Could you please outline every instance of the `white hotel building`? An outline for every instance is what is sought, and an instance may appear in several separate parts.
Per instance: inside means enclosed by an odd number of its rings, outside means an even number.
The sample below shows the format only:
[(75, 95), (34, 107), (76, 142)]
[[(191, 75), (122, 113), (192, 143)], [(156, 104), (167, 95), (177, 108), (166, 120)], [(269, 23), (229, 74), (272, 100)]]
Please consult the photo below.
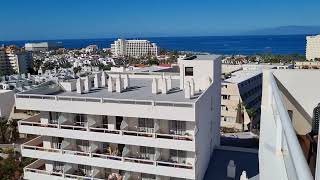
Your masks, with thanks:
[(318, 36), (307, 36), (306, 38), (307, 42), (306, 51), (306, 59), (309, 60), (314, 60), (316, 58), (320, 58), (320, 35), (316, 35)]
[(18, 122), (20, 133), (32, 134), (38, 137), (22, 145), (21, 150), (22, 156), (36, 158), (36, 161), (24, 168), (24, 179), (92, 179), (96, 180), (111, 179), (117, 176), (123, 179), (140, 180), (203, 179), (213, 151), (220, 143), (221, 60), (220, 56), (212, 55), (208, 56), (199, 56), (193, 59), (179, 61), (180, 74), (169, 74), (155, 73), (145, 74), (133, 73), (129, 74), (105, 72), (96, 74), (79, 79), (60, 82), (51, 82), (38, 88), (16, 95), (16, 109), (40, 111), (38, 115)]
[(131, 40), (119, 39), (115, 41), (114, 40), (114, 44), (111, 44), (111, 51), (114, 57), (121, 57), (126, 56), (135, 57), (154, 56), (158, 56), (159, 54), (159, 50), (158, 46), (154, 43), (149, 42), (151, 41), (145, 40)]

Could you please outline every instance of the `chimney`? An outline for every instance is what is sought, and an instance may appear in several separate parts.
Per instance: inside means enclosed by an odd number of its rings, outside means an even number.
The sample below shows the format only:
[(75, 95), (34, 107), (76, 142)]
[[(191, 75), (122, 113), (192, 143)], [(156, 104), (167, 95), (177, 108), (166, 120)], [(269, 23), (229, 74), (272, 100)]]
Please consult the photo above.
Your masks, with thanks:
[(185, 97), (186, 99), (190, 99), (191, 97), (191, 91), (190, 82), (186, 82), (185, 89)]
[(167, 86), (167, 81), (164, 77), (162, 80), (161, 88), (162, 90), (162, 94), (167, 94), (168, 91)]
[(184, 66), (185, 65), (180, 65), (180, 89), (183, 90), (184, 89), (185, 81), (184, 82), (185, 78), (184, 76), (185, 74), (184, 69), (185, 71)]
[(82, 94), (83, 92), (83, 82), (80, 77), (79, 79), (78, 77), (76, 84), (77, 93)]
[(106, 87), (107, 85), (107, 76), (105, 72), (102, 72), (101, 81), (101, 87)]
[(156, 78), (153, 78), (152, 85), (152, 94), (157, 94), (158, 92), (158, 82)]
[(91, 88), (91, 84), (89, 76), (87, 76), (86, 75), (84, 84), (85, 90), (85, 92), (89, 92)]
[(116, 92), (122, 93), (121, 92), (123, 89), (123, 85), (120, 74), (116, 77)]
[(114, 86), (113, 77), (109, 76), (108, 83), (108, 92), (113, 92), (114, 90)]
[(96, 88), (100, 88), (101, 86), (101, 73), (96, 73), (94, 77), (94, 87)]
[(130, 82), (129, 75), (127, 74), (125, 74), (124, 81), (124, 89), (126, 89), (130, 87)]
[(191, 96), (194, 96), (195, 94), (195, 85), (193, 77), (190, 81), (191, 92)]
[(31, 74), (29, 72), (27, 75), (28, 79), (31, 79)]
[(167, 80), (167, 89), (170, 90), (172, 89), (172, 79), (170, 75)]

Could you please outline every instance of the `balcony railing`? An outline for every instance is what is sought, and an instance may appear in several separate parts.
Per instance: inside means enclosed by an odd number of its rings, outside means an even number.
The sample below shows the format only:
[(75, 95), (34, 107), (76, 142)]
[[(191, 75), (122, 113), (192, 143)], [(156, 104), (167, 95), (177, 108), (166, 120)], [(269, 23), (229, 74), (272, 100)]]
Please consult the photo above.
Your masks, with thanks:
[(21, 146), (22, 150), (28, 150), (41, 151), (53, 153), (68, 154), (72, 155), (89, 157), (94, 158), (98, 158), (116, 161), (128, 162), (140, 164), (145, 164), (157, 166), (161, 166), (178, 168), (189, 169), (193, 169), (193, 165), (185, 164), (174, 163), (161, 161), (142, 159), (129, 157), (125, 157), (109, 155), (96, 153), (67, 150), (61, 149), (47, 148), (31, 145), (26, 145), (32, 143), (32, 140), (22, 145)]
[(51, 124), (50, 123), (46, 124), (34, 121), (34, 117), (32, 117), (27, 119), (18, 121), (18, 125), (21, 126), (31, 126), (38, 127), (53, 128), (70, 130), (83, 131), (95, 132), (99, 133), (112, 134), (116, 134), (124, 136), (132, 136), (147, 137), (159, 139), (169, 139), (185, 141), (194, 141), (194, 136), (182, 135), (165, 134), (161, 133), (152, 133), (135, 131), (121, 130), (112, 130), (103, 128), (91, 127), (75, 126), (71, 125)]
[(39, 99), (57, 101), (74, 101), (87, 102), (108, 103), (124, 104), (145, 105), (161, 106), (176, 107), (180, 107), (193, 108), (194, 104), (195, 103), (181, 102), (160, 101), (141, 100), (123, 99), (101, 98), (84, 97), (64, 96), (47, 95), (29, 94), (16, 94), (16, 99)]
[[(31, 173), (41, 174), (50, 176), (55, 177), (67, 178), (72, 179), (89, 180), (103, 180), (103, 179), (92, 177), (90, 177), (75, 175), (67, 173), (60, 172), (48, 171), (44, 169), (43, 169), (39, 167), (44, 167), (45, 163), (41, 160), (37, 160), (26, 167), (24, 169), (24, 174)], [(39, 166), (34, 166), (35, 164)]]
[[(284, 169), (280, 171), (286, 173), (287, 179), (294, 180), (294, 179), (301, 180), (313, 180), (311, 172), (309, 168), (303, 152), (298, 140), (293, 126), (292, 125), (291, 119), (284, 104), (277, 85), (273, 74), (270, 72), (264, 74), (264, 88), (262, 104), (262, 109), (266, 110), (262, 110), (261, 121), (262, 124), (261, 129), (261, 139), (269, 139), (275, 142), (267, 142), (275, 146), (275, 153), (280, 154), (275, 161), (281, 159)], [(263, 160), (272, 161), (271, 156)], [(272, 172), (276, 171), (276, 169), (271, 169), (268, 171)], [(260, 148), (261, 149), (265, 148), (263, 144)], [(264, 129), (263, 123), (267, 128), (269, 129)], [(264, 157), (264, 153), (259, 155)], [(276, 138), (268, 138), (274, 136)], [(268, 150), (264, 151), (267, 152)]]

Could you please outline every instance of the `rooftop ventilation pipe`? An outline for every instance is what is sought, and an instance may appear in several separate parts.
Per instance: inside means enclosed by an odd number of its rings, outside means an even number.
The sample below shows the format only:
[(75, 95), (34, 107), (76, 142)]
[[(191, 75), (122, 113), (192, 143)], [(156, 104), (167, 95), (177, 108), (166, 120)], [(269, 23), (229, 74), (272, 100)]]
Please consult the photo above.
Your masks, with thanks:
[(191, 97), (191, 91), (190, 82), (186, 82), (185, 89), (185, 97), (186, 99), (190, 99)]
[(153, 78), (152, 85), (152, 94), (157, 94), (158, 92), (158, 82), (157, 78)]
[(113, 77), (109, 76), (108, 83), (108, 92), (113, 92), (114, 90), (114, 86)]
[(101, 81), (101, 87), (106, 87), (107, 85), (107, 76), (105, 72), (102, 72)]
[(130, 87), (130, 82), (129, 75), (127, 74), (125, 74), (124, 81), (124, 89), (126, 89)]
[(83, 92), (83, 82), (80, 77), (79, 79), (78, 77), (76, 84), (77, 93), (82, 94)]
[(85, 90), (85, 92), (89, 92), (91, 88), (91, 84), (89, 76), (87, 76), (86, 75), (84, 84)]
[(117, 92), (121, 93), (123, 89), (123, 85), (120, 74), (116, 77), (116, 92)]
[(167, 79), (164, 78), (163, 77), (161, 86), (162, 94), (167, 94), (168, 91), (167, 86)]
[(100, 88), (101, 86), (101, 73), (96, 73), (94, 77), (94, 87), (96, 88)]

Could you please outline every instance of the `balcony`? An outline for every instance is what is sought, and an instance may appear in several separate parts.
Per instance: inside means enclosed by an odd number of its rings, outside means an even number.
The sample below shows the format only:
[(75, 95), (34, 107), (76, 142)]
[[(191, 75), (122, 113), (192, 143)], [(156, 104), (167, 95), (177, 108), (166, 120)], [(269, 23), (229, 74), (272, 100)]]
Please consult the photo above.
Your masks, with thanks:
[[(104, 127), (96, 125), (88, 126), (76, 126), (71, 123), (65, 124), (41, 123), (40, 119), (40, 115), (37, 115), (18, 122), (19, 132), (22, 133), (38, 135), (46, 136), (61, 137), (76, 139), (82, 139), (86, 140), (95, 141), (97, 136), (101, 142), (108, 142), (121, 144), (142, 145), (159, 148), (168, 148), (166, 149), (174, 148), (180, 150), (195, 151), (195, 144), (193, 135), (189, 135), (185, 133), (187, 135), (176, 135), (169, 130), (169, 134), (160, 133), (156, 133), (149, 129), (140, 127), (136, 131), (126, 128), (129, 130), (121, 130), (102, 128)], [(194, 130), (195, 135), (197, 130)]]
[(194, 179), (195, 173), (194, 165), (190, 163), (181, 163), (175, 162), (175, 160), (171, 158), (164, 158), (156, 151), (152, 158), (144, 155), (140, 152), (135, 154), (130, 148), (129, 150), (126, 146), (121, 150), (115, 150), (118, 152), (112, 153), (115, 151), (105, 151), (98, 148), (97, 149), (98, 145), (90, 145), (83, 152), (83, 148), (80, 148), (73, 144), (67, 143), (62, 143), (61, 149), (52, 148), (48, 148), (44, 147), (45, 140), (43, 141), (42, 137), (38, 137), (22, 145), (21, 146), (21, 150), (22, 156), (53, 161), (57, 161), (62, 160), (67, 163), (80, 164), (93, 166), (98, 167), (110, 168), (134, 172), (147, 173), (164, 176), (169, 176), (173, 177), (182, 178)]
[(82, 180), (103, 180), (104, 178), (99, 179), (99, 173), (97, 170), (91, 177), (76, 175), (76, 174), (74, 169), (70, 169), (65, 172), (61, 171), (55, 171), (57, 170), (51, 171), (46, 170), (45, 165), (45, 161), (41, 160), (37, 160), (24, 168), (24, 179), (38, 179), (55, 180), (58, 178), (62, 179), (71, 180), (75, 179)]

